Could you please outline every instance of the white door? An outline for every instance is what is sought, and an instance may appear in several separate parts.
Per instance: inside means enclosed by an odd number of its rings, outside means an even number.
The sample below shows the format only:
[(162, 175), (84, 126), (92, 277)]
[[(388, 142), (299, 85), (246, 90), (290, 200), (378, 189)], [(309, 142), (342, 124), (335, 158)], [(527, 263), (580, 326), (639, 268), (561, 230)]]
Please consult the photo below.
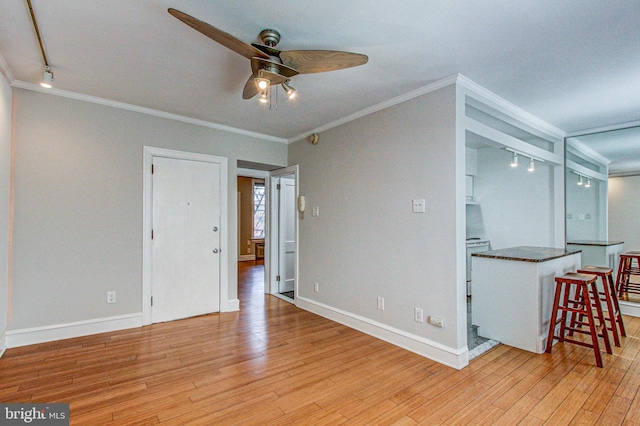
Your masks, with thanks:
[(295, 287), (295, 248), (296, 244), (295, 235), (296, 201), (296, 197), (295, 180), (291, 177), (281, 177), (279, 185), (279, 239), (279, 257), (280, 261), (279, 270), (280, 279), (279, 286), (279, 293), (284, 293), (294, 291)]
[(221, 202), (220, 179), (220, 164), (201, 161), (159, 157), (153, 157), (152, 194), (152, 299), (151, 318), (153, 323), (167, 321), (220, 311), (220, 210)]

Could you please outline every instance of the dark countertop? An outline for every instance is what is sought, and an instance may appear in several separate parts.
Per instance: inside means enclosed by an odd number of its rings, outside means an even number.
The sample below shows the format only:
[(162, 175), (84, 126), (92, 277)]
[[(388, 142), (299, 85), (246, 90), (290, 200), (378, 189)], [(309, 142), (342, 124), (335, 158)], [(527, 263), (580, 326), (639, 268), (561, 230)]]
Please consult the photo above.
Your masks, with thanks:
[(571, 241), (567, 242), (567, 245), (579, 245), (600, 246), (610, 246), (615, 245), (622, 244), (625, 242), (621, 241), (601, 240), (574, 240), (576, 241)]
[(581, 252), (581, 250), (570, 250), (545, 247), (539, 247), (521, 246), (519, 247), (515, 247), (489, 251), (480, 253), (473, 253), (472, 256), (477, 257), (497, 259), (519, 261), (539, 263)]

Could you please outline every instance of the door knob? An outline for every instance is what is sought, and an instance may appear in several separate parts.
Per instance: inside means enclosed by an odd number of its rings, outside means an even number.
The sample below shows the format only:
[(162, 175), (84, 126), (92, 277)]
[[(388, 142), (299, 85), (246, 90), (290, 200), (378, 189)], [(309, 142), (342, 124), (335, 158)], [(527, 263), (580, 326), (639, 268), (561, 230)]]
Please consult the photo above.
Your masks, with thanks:
[(220, 251), (217, 249), (213, 249), (213, 253), (216, 254)]
[(213, 232), (217, 232), (218, 231), (218, 227), (216, 226), (213, 227)]

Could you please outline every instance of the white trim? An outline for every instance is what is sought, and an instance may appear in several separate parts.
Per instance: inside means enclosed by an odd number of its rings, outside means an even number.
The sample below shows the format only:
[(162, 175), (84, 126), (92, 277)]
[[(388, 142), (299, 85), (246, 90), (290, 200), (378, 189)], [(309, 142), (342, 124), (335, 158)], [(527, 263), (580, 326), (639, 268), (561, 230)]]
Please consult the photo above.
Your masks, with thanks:
[(1, 73), (10, 85), (15, 81), (15, 79), (9, 67), (1, 53), (0, 54), (0, 75)]
[(640, 126), (640, 120), (628, 122), (605, 126), (596, 128), (586, 129), (580, 131), (576, 131), (565, 134), (567, 138), (574, 137), (584, 136), (592, 134), (605, 132), (615, 130), (620, 130)]
[(6, 334), (7, 333), (3, 332), (0, 338), (0, 358), (2, 358), (2, 357), (5, 352), (7, 348), (6, 343)]
[(640, 304), (621, 300), (619, 301), (620, 309), (620, 310), (622, 314), (631, 316), (636, 317), (640, 317)]
[(566, 132), (546, 122), (531, 114), (502, 98), (485, 88), (460, 74), (457, 74), (457, 82), (463, 87), (469, 91), (469, 95), (482, 102), (517, 120), (526, 125), (543, 132), (551, 136), (561, 139), (565, 138)]
[(468, 365), (468, 350), (466, 346), (461, 349), (454, 349), (430, 340), (349, 312), (345, 311), (302, 297), (296, 296), (295, 305), (300, 308), (347, 326), (430, 359), (456, 369), (461, 369)]
[(196, 125), (247, 136), (263, 140), (283, 143), (287, 143), (287, 139), (275, 137), (232, 127), (212, 122), (197, 119), (153, 109), (115, 101), (88, 95), (63, 90), (54, 88), (46, 89), (38, 85), (17, 80), (11, 81), (11, 86), (14, 87), (48, 94), (72, 99), (111, 107), (145, 114)]
[[(231, 299), (221, 302), (220, 312), (232, 312), (239, 311), (240, 309), (240, 303), (239, 299)], [(224, 302), (224, 306), (223, 308), (223, 304)]]
[(53, 341), (79, 337), (133, 328), (142, 326), (142, 313), (137, 313), (111, 317), (94, 319), (62, 324), (7, 331), (6, 336), (6, 344), (7, 348), (11, 348)]
[(237, 305), (232, 300), (228, 300), (229, 275), (228, 270), (229, 253), (228, 220), (228, 198), (229, 194), (228, 175), (228, 159), (224, 157), (160, 148), (144, 146), (143, 151), (143, 260), (142, 309), (143, 325), (152, 324), (151, 311), (152, 279), (152, 242), (150, 237), (152, 228), (152, 181), (151, 166), (153, 162), (153, 157), (159, 157), (216, 163), (220, 165), (220, 264), (220, 276), (219, 280), (220, 292), (220, 312), (236, 311), (233, 307)]

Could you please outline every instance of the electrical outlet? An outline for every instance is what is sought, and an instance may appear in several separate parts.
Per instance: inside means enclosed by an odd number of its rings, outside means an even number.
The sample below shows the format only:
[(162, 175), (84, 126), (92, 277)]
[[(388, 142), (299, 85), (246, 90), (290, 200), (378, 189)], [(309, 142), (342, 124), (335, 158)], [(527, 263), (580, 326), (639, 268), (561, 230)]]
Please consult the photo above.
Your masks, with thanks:
[(107, 293), (107, 303), (116, 303), (116, 291), (110, 291), (108, 292)]
[(429, 319), (429, 323), (437, 327), (443, 328), (444, 326), (444, 319), (440, 317), (434, 316), (430, 316)]
[(382, 310), (384, 310), (384, 298), (382, 297), (378, 297), (377, 300), (377, 309)]
[(319, 284), (320, 283), (316, 282), (314, 284), (314, 292), (318, 293), (319, 291)]
[(247, 253), (250, 254), (251, 253), (251, 249), (249, 248), (247, 248)]
[(424, 321), (423, 316), (423, 309), (416, 307), (414, 309), (414, 320), (421, 323)]
[(314, 206), (312, 212), (312, 216), (317, 217), (320, 215), (319, 206)]
[(251, 244), (251, 240), (247, 240), (247, 246), (250, 246)]

